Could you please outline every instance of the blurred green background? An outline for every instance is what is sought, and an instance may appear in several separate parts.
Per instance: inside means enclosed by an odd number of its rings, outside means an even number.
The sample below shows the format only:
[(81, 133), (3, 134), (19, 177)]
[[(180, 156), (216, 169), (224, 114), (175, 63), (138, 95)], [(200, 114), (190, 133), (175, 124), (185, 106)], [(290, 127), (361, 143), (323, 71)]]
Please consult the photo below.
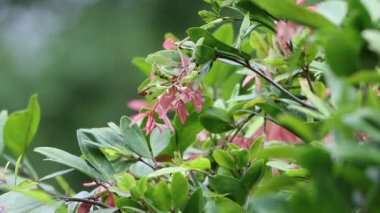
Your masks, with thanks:
[[(186, 28), (202, 25), (202, 21), (197, 15), (197, 11), (209, 7), (203, 1), (177, 0), (32, 0), (6, 1), (0, 0), (0, 109), (6, 109), (10, 112), (25, 108), (29, 97), (34, 93), (38, 93), (42, 112), (42, 118), (39, 131), (28, 154), (41, 177), (64, 168), (54, 163), (42, 161), (42, 156), (32, 151), (33, 147), (48, 146), (60, 148), (77, 155), (80, 154), (76, 139), (76, 129), (105, 126), (108, 121), (117, 122), (123, 114), (131, 115), (135, 113), (126, 108), (127, 100), (138, 98), (136, 89), (145, 77), (131, 64), (131, 59), (136, 56), (143, 56), (160, 49), (166, 32), (171, 32), (180, 37), (184, 37)], [(74, 188), (79, 189), (82, 183), (89, 180), (77, 172), (64, 176), (68, 181), (73, 183)]]

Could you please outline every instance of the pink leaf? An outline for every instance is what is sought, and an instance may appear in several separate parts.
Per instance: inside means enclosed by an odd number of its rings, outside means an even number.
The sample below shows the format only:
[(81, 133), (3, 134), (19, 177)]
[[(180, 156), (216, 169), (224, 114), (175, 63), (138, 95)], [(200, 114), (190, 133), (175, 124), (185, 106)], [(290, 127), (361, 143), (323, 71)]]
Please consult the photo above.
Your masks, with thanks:
[(165, 40), (163, 44), (163, 48), (167, 50), (172, 50), (176, 49), (176, 47), (175, 42), (173, 38), (169, 38)]
[(147, 112), (142, 112), (144, 113), (140, 113), (136, 115), (131, 118), (132, 121), (130, 125), (131, 126), (137, 123), (142, 119), (146, 117), (148, 114)]

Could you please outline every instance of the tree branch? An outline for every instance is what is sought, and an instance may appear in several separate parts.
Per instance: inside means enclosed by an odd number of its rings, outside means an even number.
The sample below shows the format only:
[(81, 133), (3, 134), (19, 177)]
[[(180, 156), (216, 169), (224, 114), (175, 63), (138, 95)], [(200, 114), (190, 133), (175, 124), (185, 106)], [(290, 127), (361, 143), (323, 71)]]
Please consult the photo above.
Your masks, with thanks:
[(235, 58), (223, 55), (218, 57), (229, 60), (241, 65), (242, 66), (247, 68), (266, 80), (269, 83), (284, 93), (296, 102), (300, 104), (300, 105), (310, 109), (315, 110), (315, 108), (309, 104), (301, 100), (277, 83), (268, 77), (262, 72), (253, 68), (250, 64), (249, 61), (243, 61), (245, 62), (235, 59)]
[(80, 198), (68, 197), (59, 197), (60, 199), (65, 201), (66, 202), (78, 202), (87, 203), (93, 205), (94, 205), (105, 208), (112, 208), (112, 207), (104, 203), (98, 201), (87, 199)]

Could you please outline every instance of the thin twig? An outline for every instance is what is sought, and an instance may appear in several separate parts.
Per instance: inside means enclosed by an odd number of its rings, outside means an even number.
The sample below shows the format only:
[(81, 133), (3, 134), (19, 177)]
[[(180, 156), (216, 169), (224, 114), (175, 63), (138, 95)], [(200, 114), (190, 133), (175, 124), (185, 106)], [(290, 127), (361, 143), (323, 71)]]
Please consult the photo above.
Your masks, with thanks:
[(315, 93), (315, 90), (314, 90), (310, 76), (309, 66), (308, 65), (304, 65), (303, 67), (302, 65), (302, 69), (304, 73), (308, 83), (310, 89), (312, 93)]
[(315, 110), (315, 108), (309, 104), (301, 100), (278, 84), (268, 77), (262, 72), (253, 68), (250, 64), (249, 61), (245, 61), (243, 62), (232, 57), (224, 56), (225, 55), (219, 57), (229, 60), (230, 60), (239, 64), (247, 68), (257, 74), (261, 77), (263, 78), (269, 83), (284, 93), (296, 102), (305, 107), (310, 109)]
[(233, 136), (229, 139), (229, 142), (232, 142), (233, 140), (238, 134), (245, 125), (251, 118), (255, 116), (255, 114), (251, 114), (245, 118), (238, 126), (238, 127), (235, 132)]
[(98, 201), (86, 199), (81, 198), (69, 197), (60, 197), (60, 199), (65, 201), (66, 202), (79, 202), (86, 203), (94, 205), (105, 208), (112, 208), (112, 207), (104, 203)]

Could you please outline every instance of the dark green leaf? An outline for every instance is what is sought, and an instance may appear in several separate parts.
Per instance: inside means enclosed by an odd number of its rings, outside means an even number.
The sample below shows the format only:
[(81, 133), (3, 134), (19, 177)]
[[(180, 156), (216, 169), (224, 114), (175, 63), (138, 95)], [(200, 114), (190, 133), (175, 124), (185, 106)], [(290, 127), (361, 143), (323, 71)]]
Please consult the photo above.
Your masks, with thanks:
[(234, 157), (236, 162), (236, 166), (240, 169), (246, 166), (249, 160), (249, 151), (246, 149), (242, 149), (240, 150), (233, 150), (232, 153)]
[(98, 170), (103, 177), (104, 181), (111, 180), (113, 179), (114, 171), (113, 167), (112, 166), (108, 160), (104, 155), (99, 149), (99, 148), (87, 142), (92, 140), (81, 130), (77, 130), (77, 138), (80, 149), (85, 158), (92, 166)]
[(270, 30), (275, 31), (276, 28), (270, 15), (265, 11), (259, 7), (250, 0), (237, 0), (236, 2), (236, 6), (239, 8), (244, 10), (244, 12), (249, 12), (252, 19), (262, 24), (270, 29)]
[(194, 50), (193, 54), (193, 58), (195, 58), (196, 64), (200, 65), (203, 64), (204, 64), (214, 59), (215, 57), (215, 49), (205, 45), (197, 45)]
[(199, 118), (201, 123), (204, 128), (213, 133), (222, 133), (231, 130), (234, 126), (234, 122), (232, 116), (226, 111), (222, 109), (216, 108), (209, 108), (204, 112), (200, 114)]
[(263, 177), (265, 170), (264, 160), (260, 159), (261, 160), (256, 161), (252, 166), (248, 168), (246, 172), (241, 181), (241, 182), (246, 189), (250, 190), (256, 184), (257, 184), (261, 177)]
[(216, 175), (217, 176), (210, 177), (209, 182), (210, 187), (218, 193), (223, 194), (230, 194), (226, 197), (229, 197), (238, 203), (242, 205), (245, 201), (247, 196), (247, 188), (244, 187), (239, 180), (236, 179), (228, 176)]
[(203, 44), (213, 48), (215, 48), (220, 51), (226, 52), (230, 54), (235, 55), (238, 57), (241, 57), (246, 60), (250, 58), (250, 56), (249, 55), (234, 48), (218, 40), (210, 33), (204, 29), (200, 28), (191, 28), (187, 30), (187, 33), (192, 41), (195, 42), (202, 38), (204, 39)]
[(37, 95), (33, 95), (30, 99), (29, 104), (27, 109), (10, 114), (6, 123), (4, 127), (4, 139), (5, 145), (10, 152), (16, 157), (20, 155), (24, 155), (33, 139), (37, 131), (40, 119), (40, 107), (37, 99)]
[(186, 204), (185, 208), (183, 212), (186, 213), (202, 213), (205, 205), (204, 204), (204, 200), (203, 193), (201, 188), (197, 188), (193, 193), (190, 198)]
[(136, 124), (130, 127), (131, 121), (130, 117), (124, 116), (121, 118), (120, 125), (122, 135), (127, 143), (127, 147), (132, 151), (141, 156), (147, 158), (152, 158), (152, 154), (151, 154), (149, 149), (148, 144), (143, 135), (140, 128)]

